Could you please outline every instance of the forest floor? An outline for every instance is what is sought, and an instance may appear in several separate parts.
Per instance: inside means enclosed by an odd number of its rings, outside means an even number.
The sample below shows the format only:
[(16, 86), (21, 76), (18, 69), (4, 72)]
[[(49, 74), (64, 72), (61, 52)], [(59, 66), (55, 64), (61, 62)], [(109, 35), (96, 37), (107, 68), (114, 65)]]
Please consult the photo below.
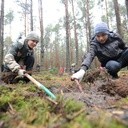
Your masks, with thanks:
[[(119, 79), (112, 79), (106, 72), (102, 72), (96, 69), (92, 71), (88, 71), (81, 83), (82, 91), (79, 88), (80, 85), (75, 81), (71, 81), (69, 74), (54, 75), (46, 72), (35, 72), (33, 75), (34, 78), (44, 85), (47, 85), (47, 88), (57, 96), (57, 101), (49, 100), (46, 95), (44, 91), (38, 90), (34, 85), (35, 89), (30, 81), (29, 85), (31, 86), (27, 86), (23, 84), (15, 85), (1, 85), (0, 92), (0, 104), (1, 102), (0, 109), (0, 128), (8, 127), (7, 122), (10, 126), (14, 127), (23, 128), (41, 128), (39, 127), (48, 128), (86, 128), (124, 128), (128, 127), (128, 79), (128, 75), (127, 71), (123, 71), (119, 73)], [(52, 110), (47, 110), (47, 112), (43, 114), (44, 110), (38, 112), (42, 113), (42, 118), (36, 112), (36, 116), (34, 111), (38, 109), (36, 109), (31, 106), (30, 111), (28, 105), (24, 108), (21, 104), (25, 101), (25, 105), (27, 98), (27, 102), (31, 101), (33, 97), (39, 97), (40, 99), (35, 99), (36, 101), (43, 98), (45, 103), (42, 103), (44, 108), (50, 106)], [(26, 111), (26, 116), (21, 114), (22, 111)], [(14, 97), (11, 99), (7, 99), (7, 96)], [(39, 117), (44, 121), (39, 122)], [(81, 108), (79, 108), (79, 104), (83, 104)], [(12, 121), (18, 122), (13, 124)], [(10, 92), (8, 95), (4, 93)], [(19, 103), (19, 98), (22, 103)], [(17, 91), (21, 93), (17, 94)], [(26, 110), (27, 106), (28, 107), (27, 112)], [(50, 114), (47, 115), (48, 111)], [(7, 90), (4, 88), (9, 88)], [(17, 98), (15, 99), (15, 95)], [(46, 101), (48, 104), (46, 105)], [(21, 97), (22, 94), (22, 99)]]

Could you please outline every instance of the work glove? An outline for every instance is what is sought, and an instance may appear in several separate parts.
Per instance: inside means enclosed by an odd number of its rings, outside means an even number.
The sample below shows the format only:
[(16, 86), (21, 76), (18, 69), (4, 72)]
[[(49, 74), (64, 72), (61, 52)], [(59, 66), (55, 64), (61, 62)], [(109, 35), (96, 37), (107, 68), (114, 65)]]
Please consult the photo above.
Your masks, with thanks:
[(85, 73), (86, 72), (82, 69), (79, 70), (79, 71), (75, 73), (71, 76), (71, 80), (75, 80), (76, 79), (80, 81), (81, 81)]
[(23, 77), (26, 72), (27, 71), (23, 69), (19, 69), (18, 74), (19, 77)]

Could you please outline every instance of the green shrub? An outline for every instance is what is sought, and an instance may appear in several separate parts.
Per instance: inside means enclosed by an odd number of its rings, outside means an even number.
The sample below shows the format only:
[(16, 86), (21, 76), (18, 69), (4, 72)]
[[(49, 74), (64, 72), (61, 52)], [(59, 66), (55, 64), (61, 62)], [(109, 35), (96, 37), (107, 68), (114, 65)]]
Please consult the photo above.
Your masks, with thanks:
[(48, 71), (52, 74), (58, 74), (58, 69), (56, 68), (52, 68)]

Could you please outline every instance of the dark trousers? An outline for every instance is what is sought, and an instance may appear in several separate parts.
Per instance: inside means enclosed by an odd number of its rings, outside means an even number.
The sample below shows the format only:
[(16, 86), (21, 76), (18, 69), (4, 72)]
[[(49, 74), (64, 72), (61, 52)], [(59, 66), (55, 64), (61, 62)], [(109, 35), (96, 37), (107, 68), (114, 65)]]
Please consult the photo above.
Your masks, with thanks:
[(128, 49), (126, 49), (117, 60), (111, 60), (106, 63), (106, 66), (105, 66), (109, 74), (116, 78), (117, 77), (118, 77), (117, 73), (123, 68), (127, 66), (128, 66)]
[[(6, 83), (8, 84), (12, 84), (17, 83), (21, 80), (27, 83), (28, 81), (29, 83), (29, 79), (26, 77), (21, 78), (17, 78), (18, 73), (15, 73), (11, 72), (11, 71), (8, 67), (4, 66), (4, 68), (1, 79), (2, 80)], [(32, 75), (32, 71), (34, 63), (34, 57), (32, 56), (27, 56), (26, 58), (25, 56), (24, 63), (25, 68), (26, 66), (26, 71), (28, 71), (28, 74)]]
[(34, 63), (34, 57), (32, 56), (27, 56), (24, 60), (24, 64), (26, 67), (26, 71), (32, 71)]

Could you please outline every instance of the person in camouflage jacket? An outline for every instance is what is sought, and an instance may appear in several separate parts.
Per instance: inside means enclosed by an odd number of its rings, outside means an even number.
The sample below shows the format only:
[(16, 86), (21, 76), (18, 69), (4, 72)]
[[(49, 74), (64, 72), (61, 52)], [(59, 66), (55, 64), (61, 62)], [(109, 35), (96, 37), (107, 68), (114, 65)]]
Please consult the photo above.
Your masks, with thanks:
[(20, 39), (16, 42), (11, 45), (9, 50), (5, 56), (4, 59), (3, 69), (2, 78), (1, 78), (5, 83), (10, 84), (17, 83), (20, 79), (26, 82), (30, 81), (25, 77), (24, 78), (24, 73), (26, 72), (30, 74), (31, 76), (34, 63), (34, 52), (33, 48), (36, 46), (39, 41), (39, 37), (38, 34), (33, 31), (31, 31), (26, 37), (25, 39)]
[(114, 33), (115, 32), (110, 32), (106, 23), (102, 22), (100, 23), (98, 23), (94, 28), (94, 36), (91, 41), (90, 45), (90, 49), (88, 53), (84, 56), (84, 60), (83, 61), (80, 70), (72, 75), (71, 78), (71, 80), (77, 79), (80, 80), (82, 79), (85, 73), (85, 72), (90, 66), (92, 62), (95, 57), (96, 55), (101, 64), (101, 68), (102, 67), (106, 68), (107, 72), (113, 77), (111, 78), (118, 78), (118, 74), (117, 73), (123, 68), (127, 66), (128, 66), (128, 49), (125, 45), (125, 44), (118, 34)]

